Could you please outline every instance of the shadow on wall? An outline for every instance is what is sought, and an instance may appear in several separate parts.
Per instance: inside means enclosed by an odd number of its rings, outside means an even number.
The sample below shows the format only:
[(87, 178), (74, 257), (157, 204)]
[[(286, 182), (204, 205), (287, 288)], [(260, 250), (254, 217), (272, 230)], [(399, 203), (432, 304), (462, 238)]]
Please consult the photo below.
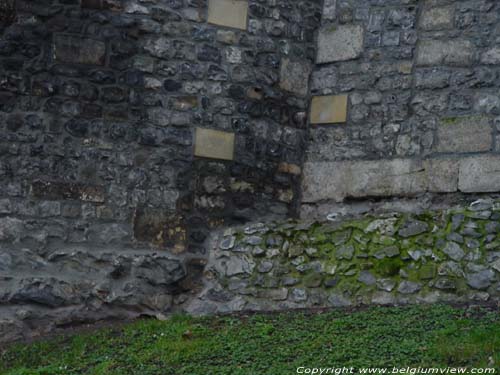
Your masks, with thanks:
[(4, 28), (8, 26), (14, 22), (16, 16), (15, 7), (15, 0), (1, 0), (0, 3), (0, 32), (2, 32)]

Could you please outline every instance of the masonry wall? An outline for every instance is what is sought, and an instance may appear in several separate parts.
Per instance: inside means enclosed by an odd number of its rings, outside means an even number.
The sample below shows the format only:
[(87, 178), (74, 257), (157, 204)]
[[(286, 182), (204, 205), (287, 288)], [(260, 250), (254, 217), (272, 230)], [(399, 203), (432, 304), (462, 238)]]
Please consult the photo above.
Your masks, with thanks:
[(308, 80), (314, 58), (314, 33), (321, 16), (320, 1), (139, 0), (11, 0), (1, 2), (0, 75), (0, 323), (3, 340), (18, 336), (20, 331), (29, 336), (29, 327), (49, 330), (55, 326), (102, 318), (165, 314), (184, 302), (196, 289), (208, 255), (203, 243), (211, 229), (266, 218), (282, 219), (297, 213), (301, 167), (307, 136)]
[(500, 175), (498, 171), (498, 120), (500, 99), (498, 95), (500, 52), (498, 38), (500, 4), (494, 1), (448, 1), (444, 0), (412, 1), (362, 1), (326, 0), (317, 42), (318, 48), (312, 79), (311, 137), (304, 168), (303, 193), (303, 216), (317, 215), (342, 202), (398, 197), (418, 197), (426, 193), (482, 193), (497, 192), (500, 188)]

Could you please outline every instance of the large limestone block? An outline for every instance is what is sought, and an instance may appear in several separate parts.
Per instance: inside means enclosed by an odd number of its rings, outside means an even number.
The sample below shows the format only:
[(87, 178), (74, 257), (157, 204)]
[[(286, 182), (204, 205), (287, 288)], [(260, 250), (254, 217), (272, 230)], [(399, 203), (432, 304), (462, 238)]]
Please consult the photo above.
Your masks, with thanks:
[(417, 48), (417, 65), (422, 66), (446, 65), (457, 66), (468, 66), (473, 64), (474, 60), (475, 49), (471, 41), (455, 39), (456, 40), (424, 40), (420, 42)]
[(364, 36), (362, 27), (357, 25), (342, 25), (338, 26), (327, 26), (320, 29), (318, 37), (318, 49), (316, 62), (319, 64), (331, 62), (352, 60), (360, 57), (363, 50)]
[(459, 190), (463, 192), (496, 192), (500, 191), (500, 156), (492, 155), (485, 155), (466, 158), (460, 161), (459, 180)]
[(97, 40), (74, 35), (59, 34), (54, 36), (54, 56), (57, 61), (67, 63), (99, 65), (105, 65), (106, 47), (105, 42)]
[(425, 192), (457, 192), (458, 186), (460, 160), (452, 159), (429, 159), (425, 160), (407, 159), (396, 159), (392, 160), (362, 161), (318, 162), (306, 162), (303, 171), (303, 203), (311, 203), (326, 200), (342, 201), (348, 197), (358, 198), (369, 197), (411, 196)]
[(348, 95), (332, 95), (330, 96), (316, 96), (312, 98), (310, 120), (312, 124), (323, 124), (344, 123), (347, 119), (347, 113)]
[(454, 5), (447, 5), (449, 6), (433, 7), (428, 7), (424, 9), (421, 15), (420, 20), (420, 26), (425, 30), (433, 30), (448, 29), (453, 28), (454, 23), (455, 7)]
[(308, 86), (309, 79), (312, 69), (311, 64), (307, 61), (293, 61), (287, 58), (283, 58), (281, 63), (280, 74), (280, 88), (284, 90), (295, 94), (299, 96), (307, 96), (309, 91)]
[(427, 171), (428, 191), (440, 193), (447, 193), (456, 192), (458, 188), (459, 168), (460, 160), (452, 159), (430, 159), (425, 161), (426, 171)]
[(212, 24), (245, 30), (247, 29), (248, 7), (248, 1), (244, 0), (209, 0), (208, 7), (208, 22)]
[(493, 139), (492, 135), (492, 131), (489, 118), (482, 116), (466, 116), (456, 118), (444, 119), (440, 121), (437, 130), (437, 141), (434, 146), (434, 151), (441, 153), (455, 153), (478, 152), (490, 151), (492, 146)]
[(216, 159), (229, 160), (233, 160), (234, 156), (235, 135), (233, 133), (202, 128), (196, 128), (195, 137), (195, 148), (194, 152), (195, 156)]
[(348, 197), (361, 198), (359, 197), (381, 196), (379, 197), (413, 195), (427, 191), (428, 180), (424, 162), (412, 159), (396, 159), (394, 160), (365, 161), (325, 162), (306, 162), (304, 166), (303, 189), (303, 200), (306, 204), (323, 200), (334, 200), (339, 202)]

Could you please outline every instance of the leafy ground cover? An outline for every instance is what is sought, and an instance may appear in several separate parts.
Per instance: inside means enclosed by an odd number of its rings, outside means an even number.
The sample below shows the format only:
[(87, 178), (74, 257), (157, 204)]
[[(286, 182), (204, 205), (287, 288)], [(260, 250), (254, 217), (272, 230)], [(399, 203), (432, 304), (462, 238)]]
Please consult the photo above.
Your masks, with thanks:
[(69, 374), (135, 374), (148, 375), (267, 374), (271, 375), (296, 374), (298, 367), (419, 367), (484, 367), (496, 368), (496, 373), (500, 375), (500, 315), (498, 310), (482, 308), (463, 308), (440, 305), (402, 307), (374, 307), (353, 311), (339, 310), (317, 313), (295, 312), (198, 318), (178, 315), (167, 321), (141, 320), (130, 324), (66, 337), (62, 336), (30, 344), (17, 344), (0, 351), (0, 374), (16, 375)]

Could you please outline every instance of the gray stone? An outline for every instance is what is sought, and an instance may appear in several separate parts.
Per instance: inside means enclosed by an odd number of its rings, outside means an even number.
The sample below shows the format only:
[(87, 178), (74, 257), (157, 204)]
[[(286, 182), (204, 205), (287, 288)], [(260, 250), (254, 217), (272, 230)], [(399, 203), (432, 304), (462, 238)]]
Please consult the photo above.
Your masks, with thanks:
[(292, 277), (284, 277), (282, 281), (283, 286), (292, 286), (297, 285), (300, 281), (300, 279)]
[(425, 7), (420, 17), (420, 26), (425, 30), (435, 30), (448, 29), (453, 28), (454, 23), (455, 5), (447, 5), (449, 6), (433, 7)]
[(419, 291), (422, 287), (423, 286), (419, 283), (408, 281), (401, 281), (398, 287), (398, 292), (404, 294), (413, 294)]
[(361, 271), (359, 275), (357, 280), (362, 283), (368, 286), (371, 286), (376, 284), (377, 280), (373, 274), (371, 272), (367, 271)]
[(377, 284), (377, 288), (386, 292), (390, 292), (395, 289), (396, 283), (394, 280), (390, 279), (378, 279), (376, 283)]
[(326, 26), (320, 29), (318, 37), (318, 49), (316, 61), (318, 64), (339, 61), (345, 61), (357, 58), (362, 54), (364, 41), (363, 34), (363, 27), (356, 25), (340, 25), (338, 26)]
[(443, 249), (443, 253), (444, 253), (453, 260), (458, 262), (459, 261), (463, 259), (465, 255), (465, 253), (459, 245), (453, 242), (447, 242), (444, 248)]
[(469, 286), (474, 289), (482, 290), (486, 289), (491, 286), (495, 278), (495, 274), (491, 269), (480, 271), (475, 273), (467, 274), (466, 279)]
[(401, 237), (406, 238), (418, 235), (427, 232), (429, 229), (428, 224), (424, 222), (412, 219), (407, 219), (401, 228), (398, 232), (398, 233)]
[(288, 57), (281, 60), (280, 79), (280, 87), (284, 90), (295, 94), (299, 96), (307, 96), (309, 91), (308, 83), (312, 68), (311, 64), (307, 61), (291, 61)]
[(259, 245), (263, 242), (263, 238), (259, 236), (255, 236), (249, 236), (244, 238), (243, 241), (244, 242), (250, 245), (255, 246)]
[(301, 288), (294, 288), (291, 290), (290, 297), (294, 302), (303, 302), (307, 300), (308, 296), (307, 297), (307, 292), (305, 289)]
[(493, 47), (482, 54), (480, 59), (482, 64), (491, 65), (498, 65), (500, 62), (500, 47)]
[(456, 288), (456, 283), (452, 280), (444, 278), (440, 278), (442, 279), (439, 279), (434, 283), (434, 287), (441, 290), (455, 290)]
[(397, 303), (396, 299), (391, 293), (383, 292), (377, 292), (372, 296), (371, 301), (373, 304), (382, 305), (393, 305)]
[(371, 196), (391, 196), (412, 195), (425, 192), (427, 188), (427, 177), (423, 162), (411, 159), (396, 159), (396, 160), (345, 162), (305, 162), (302, 186), (304, 203), (313, 203), (321, 200), (332, 199), (338, 202), (349, 196), (357, 198)]
[[(500, 258), (499, 258), (491, 264), (491, 267), (500, 273)], [(1, 259), (0, 261), (0, 268), (1, 266)]]
[(0, 241), (15, 241), (19, 240), (22, 235), (24, 231), (24, 225), (23, 221), (15, 218), (8, 217), (0, 218)]
[(458, 186), (460, 191), (465, 192), (496, 192), (499, 190), (500, 182), (500, 171), (498, 167), (500, 161), (500, 157), (492, 155), (486, 156), (478, 156), (465, 158), (460, 161)]
[(326, 21), (327, 20), (331, 21), (335, 19), (336, 15), (336, 1), (338, 0), (325, 0), (323, 4), (322, 19)]
[(98, 65), (104, 65), (106, 54), (106, 44), (102, 41), (94, 39), (82, 37), (74, 35), (58, 34), (54, 38), (54, 54), (57, 61), (65, 63), (87, 64)]
[(267, 273), (271, 271), (274, 265), (272, 261), (262, 261), (258, 266), (257, 268), (258, 272), (263, 273)]
[(226, 269), (225, 273), (227, 277), (235, 276), (243, 274), (251, 274), (255, 266), (255, 264), (245, 257), (241, 257), (231, 256), (226, 262)]
[(337, 250), (335, 254), (336, 258), (340, 260), (344, 259), (346, 260), (350, 260), (353, 258), (354, 254), (354, 247), (351, 245), (346, 245), (342, 246), (338, 249)]
[(456, 39), (447, 41), (437, 40), (423, 40), (418, 44), (416, 62), (418, 66), (435, 66), (440, 65), (463, 66), (468, 66), (472, 64), (475, 52), (473, 44), (468, 40), (463, 40)]
[(220, 249), (225, 250), (229, 250), (233, 248), (235, 244), (236, 238), (233, 236), (228, 236), (224, 237), (220, 244)]
[(278, 289), (267, 289), (259, 290), (257, 295), (259, 299), (260, 298), (276, 301), (279, 301), (286, 300), (288, 296), (288, 289), (284, 288), (280, 288)]
[(492, 131), (489, 118), (482, 116), (468, 116), (462, 117), (449, 118), (440, 122), (437, 129), (437, 137), (438, 141), (434, 144), (434, 151), (440, 153), (455, 153), (482, 152), (491, 150), (492, 146)]
[(352, 305), (351, 301), (340, 294), (334, 293), (335, 294), (331, 294), (328, 298), (328, 302), (331, 306), (336, 307), (348, 307)]

